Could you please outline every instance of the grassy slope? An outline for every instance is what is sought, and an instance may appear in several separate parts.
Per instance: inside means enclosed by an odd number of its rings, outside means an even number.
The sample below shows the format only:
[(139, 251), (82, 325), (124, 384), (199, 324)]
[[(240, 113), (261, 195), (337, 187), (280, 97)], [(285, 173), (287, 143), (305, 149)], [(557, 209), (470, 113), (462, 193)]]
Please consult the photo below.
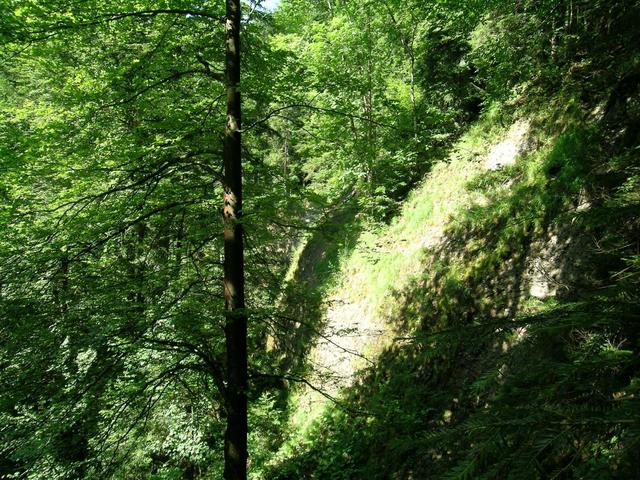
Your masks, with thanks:
[[(373, 358), (392, 342), (397, 329), (393, 322), (394, 315), (408, 304), (402, 293), (413, 282), (419, 281), (427, 264), (433, 261), (429, 248), (435, 247), (442, 240), (447, 222), (451, 221), (458, 210), (465, 210), (480, 201), (483, 196), (466, 188), (469, 181), (484, 170), (482, 159), (488, 154), (490, 144), (506, 132), (492, 116), (488, 116), (465, 135), (453, 150), (449, 159), (435, 165), (428, 177), (408, 198), (399, 216), (388, 226), (373, 230), (365, 230), (353, 244), (341, 244), (338, 251), (327, 254), (337, 266), (321, 287), (330, 300), (324, 314), (325, 319), (335, 309), (339, 315), (341, 308), (330, 305), (349, 305), (355, 308), (346, 309), (347, 315), (339, 318), (340, 325), (325, 325), (324, 332), (330, 334), (333, 328), (350, 329), (363, 321), (372, 328), (378, 328), (386, 333), (381, 337), (370, 338), (365, 335), (355, 348), (369, 358)], [(293, 434), (277, 458), (286, 457), (314, 426), (314, 421), (332, 407), (325, 397), (305, 387), (294, 397)], [(358, 357), (347, 355), (343, 361), (348, 363), (347, 368), (353, 372), (367, 365)], [(347, 349), (347, 341), (338, 334), (331, 339)], [(304, 244), (296, 254), (294, 261), (295, 266), (304, 254)], [(332, 272), (330, 266), (315, 266), (314, 271)], [(335, 395), (335, 386), (328, 382), (323, 387)], [(404, 318), (407, 323), (416, 324), (415, 319)], [(328, 354), (341, 354), (333, 349)], [(322, 263), (331, 260), (321, 258)], [(344, 381), (337, 386), (346, 386)]]
[[(595, 315), (590, 289), (601, 287), (610, 270), (623, 267), (612, 255), (600, 260), (572, 247), (589, 234), (584, 204), (594, 186), (592, 158), (599, 144), (591, 119), (574, 113), (570, 104), (551, 113), (530, 114), (529, 152), (520, 156), (515, 164), (487, 172), (485, 162), (491, 148), (504, 138), (515, 115), (503, 116), (496, 110), (487, 114), (454, 146), (450, 159), (435, 166), (422, 185), (410, 196), (398, 218), (390, 226), (364, 231), (353, 245), (343, 245), (338, 269), (324, 287), (332, 301), (327, 303), (325, 334), (335, 342), (370, 358), (371, 365), (358, 356), (341, 355), (349, 376), (329, 388), (331, 394), (343, 386), (338, 406), (304, 388), (295, 397), (290, 435), (265, 472), (266, 478), (506, 478), (512, 474), (538, 479), (569, 468), (594, 478), (615, 478), (610, 467), (631, 469), (627, 455), (633, 436), (626, 441), (616, 425), (629, 403), (617, 409), (593, 396), (624, 398), (636, 383), (628, 365), (630, 350), (611, 342), (618, 334), (603, 326), (612, 310)], [(532, 265), (559, 262), (549, 283), (561, 286), (556, 297), (532, 298)], [(351, 340), (335, 332), (340, 329), (384, 331), (384, 335)], [(311, 357), (316, 363), (339, 353), (320, 342), (320, 354)], [(592, 426), (594, 410), (611, 424)], [(595, 304), (608, 305), (603, 296)], [(567, 427), (569, 418), (579, 426)], [(596, 369), (602, 377), (592, 378)]]

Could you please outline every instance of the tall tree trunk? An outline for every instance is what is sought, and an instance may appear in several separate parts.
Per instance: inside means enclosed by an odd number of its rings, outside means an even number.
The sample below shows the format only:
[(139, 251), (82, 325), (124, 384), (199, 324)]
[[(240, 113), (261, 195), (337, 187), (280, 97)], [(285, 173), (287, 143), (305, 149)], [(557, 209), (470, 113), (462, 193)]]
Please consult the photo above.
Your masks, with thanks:
[(240, 34), (241, 4), (240, 0), (226, 0), (225, 45), (225, 73), (227, 92), (227, 118), (224, 141), (224, 241), (225, 245), (224, 276), (224, 292), (226, 308), (225, 336), (226, 340), (227, 384), (225, 401), (227, 418), (224, 453), (225, 459), (224, 476), (226, 480), (245, 480), (247, 475), (247, 318), (244, 309), (244, 277), (243, 230), (241, 222), (242, 208), (241, 128), (241, 100), (237, 85), (240, 81)]
[(412, 112), (413, 132), (415, 141), (419, 140), (418, 139), (418, 134), (417, 111), (416, 97), (415, 86), (415, 58), (413, 50), (413, 47), (407, 49), (408, 51), (410, 63), (410, 97)]

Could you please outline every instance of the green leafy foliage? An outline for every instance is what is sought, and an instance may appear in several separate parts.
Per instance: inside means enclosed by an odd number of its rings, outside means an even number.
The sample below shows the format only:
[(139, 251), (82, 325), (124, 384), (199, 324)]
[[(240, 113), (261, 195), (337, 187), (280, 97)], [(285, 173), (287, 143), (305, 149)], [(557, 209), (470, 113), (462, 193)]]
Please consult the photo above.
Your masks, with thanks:
[[(247, 293), (250, 355), (250, 471), (253, 478), (634, 478), (638, 476), (638, 380), (639, 202), (640, 63), (637, 1), (360, 1), (284, 0), (273, 15), (246, 3), (243, 21), (243, 119)], [(57, 479), (88, 478), (221, 478), (225, 388), (221, 197), (222, 142), (225, 93), (223, 83), (223, 1), (75, 1), (7, 0), (0, 31), (0, 478)], [(295, 431), (296, 399), (313, 367), (312, 353), (332, 289), (349, 283), (344, 272), (366, 278), (350, 290), (392, 325), (395, 339), (303, 432)], [(522, 117), (531, 121), (527, 141), (513, 164), (488, 171), (478, 163), (507, 126)], [(558, 253), (553, 295), (532, 296), (531, 259), (543, 257), (545, 245)], [(410, 238), (428, 245), (413, 256), (388, 246)], [(435, 242), (419, 229), (445, 225)]]

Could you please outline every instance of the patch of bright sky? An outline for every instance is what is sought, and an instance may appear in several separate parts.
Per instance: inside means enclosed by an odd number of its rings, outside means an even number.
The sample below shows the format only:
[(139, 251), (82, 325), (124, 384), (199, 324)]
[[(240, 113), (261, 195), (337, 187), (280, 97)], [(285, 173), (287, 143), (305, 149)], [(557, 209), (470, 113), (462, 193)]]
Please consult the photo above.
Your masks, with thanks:
[(261, 5), (264, 9), (268, 11), (272, 11), (276, 9), (279, 5), (281, 1), (282, 0), (263, 0), (262, 5)]

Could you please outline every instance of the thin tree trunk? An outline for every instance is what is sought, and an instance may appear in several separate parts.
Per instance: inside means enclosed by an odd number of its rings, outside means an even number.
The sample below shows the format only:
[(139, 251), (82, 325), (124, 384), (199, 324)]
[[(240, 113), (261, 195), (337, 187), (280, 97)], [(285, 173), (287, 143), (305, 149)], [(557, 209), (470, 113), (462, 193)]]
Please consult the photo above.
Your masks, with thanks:
[(367, 170), (366, 175), (369, 191), (369, 195), (372, 199), (374, 190), (374, 173), (375, 157), (377, 156), (375, 123), (373, 119), (374, 107), (373, 84), (374, 65), (373, 62), (373, 51), (371, 25), (370, 16), (367, 14), (366, 32), (367, 30), (367, 92), (364, 99), (365, 111), (365, 115), (368, 121), (366, 126), (367, 140)]
[(244, 276), (243, 231), (241, 222), (242, 208), (241, 128), (241, 104), (240, 93), (237, 88), (240, 80), (240, 34), (241, 4), (240, 0), (226, 0), (225, 45), (225, 72), (227, 92), (227, 119), (224, 141), (224, 241), (225, 245), (224, 276), (224, 291), (226, 311), (225, 337), (226, 341), (227, 385), (225, 402), (227, 418), (224, 453), (225, 460), (224, 475), (225, 480), (245, 480), (247, 475), (247, 318), (244, 309)]
[(416, 100), (415, 85), (415, 60), (413, 51), (412, 47), (409, 52), (410, 62), (410, 97), (412, 112), (413, 131), (414, 135), (414, 140), (418, 140), (417, 112)]
[(283, 150), (283, 163), (284, 161), (283, 170), (285, 197), (288, 197), (288, 179), (289, 157), (289, 135), (288, 131), (285, 131), (285, 136)]

